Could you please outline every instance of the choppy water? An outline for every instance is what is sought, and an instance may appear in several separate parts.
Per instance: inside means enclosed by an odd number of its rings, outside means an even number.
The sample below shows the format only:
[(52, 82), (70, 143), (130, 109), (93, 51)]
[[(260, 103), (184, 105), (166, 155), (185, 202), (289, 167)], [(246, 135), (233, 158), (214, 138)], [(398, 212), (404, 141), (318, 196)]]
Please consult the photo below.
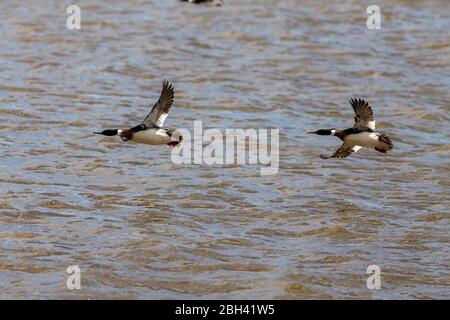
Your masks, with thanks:
[[(0, 298), (240, 298), (364, 298), (449, 298), (449, 204), (450, 6), (448, 1), (381, 0), (382, 30), (368, 30), (366, 24), (367, 1), (227, 1), (223, 7), (199, 6), (174, 1), (75, 1), (82, 9), (82, 30), (66, 29), (66, 1), (0, 1)], [(166, 77), (176, 85), (176, 100), (166, 124), (191, 129), (194, 120), (202, 120), (205, 127), (224, 128), (280, 128), (280, 173), (261, 177), (258, 166), (173, 165), (169, 148), (112, 141), (90, 134), (97, 129), (136, 125), (144, 117), (159, 94), (161, 78)], [(353, 114), (347, 100), (353, 96), (364, 97), (373, 105), (378, 127), (393, 138), (396, 149), (387, 156), (366, 149), (343, 161), (322, 161), (317, 155), (331, 152), (340, 143), (336, 138), (305, 135), (306, 130), (351, 126)], [(382, 290), (366, 289), (366, 267), (376, 263), (382, 271)], [(80, 265), (82, 290), (66, 290), (66, 267), (73, 264)]]

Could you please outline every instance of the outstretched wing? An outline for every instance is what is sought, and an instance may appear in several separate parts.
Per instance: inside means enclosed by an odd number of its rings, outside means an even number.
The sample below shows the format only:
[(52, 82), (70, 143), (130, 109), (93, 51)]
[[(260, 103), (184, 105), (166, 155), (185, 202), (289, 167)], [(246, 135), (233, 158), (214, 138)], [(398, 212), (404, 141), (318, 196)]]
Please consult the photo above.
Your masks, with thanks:
[(164, 122), (173, 103), (174, 99), (174, 90), (172, 84), (164, 78), (163, 83), (162, 91), (158, 101), (144, 120), (143, 124), (148, 127), (156, 126), (157, 127), (162, 127)]
[(344, 142), (340, 148), (333, 154), (330, 156), (321, 155), (319, 156), (323, 159), (336, 158), (345, 158), (352, 154), (357, 152), (357, 151), (363, 147), (356, 145), (349, 145)]
[(372, 109), (371, 107), (365, 100), (361, 99), (350, 99), (349, 102), (353, 108), (355, 113), (355, 118), (354, 116), (355, 123), (354, 127), (357, 128), (362, 128), (366, 127), (370, 129), (375, 130), (375, 122)]

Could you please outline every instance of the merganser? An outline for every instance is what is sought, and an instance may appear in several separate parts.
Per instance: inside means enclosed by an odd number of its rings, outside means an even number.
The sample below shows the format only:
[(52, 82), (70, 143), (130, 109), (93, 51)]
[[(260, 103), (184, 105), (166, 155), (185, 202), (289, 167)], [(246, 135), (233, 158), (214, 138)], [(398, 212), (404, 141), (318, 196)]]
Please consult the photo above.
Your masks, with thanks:
[(172, 148), (177, 146), (182, 142), (183, 138), (175, 129), (163, 127), (164, 122), (173, 103), (174, 99), (174, 90), (172, 84), (165, 79), (164, 78), (163, 83), (162, 91), (158, 101), (141, 124), (129, 129), (109, 129), (93, 133), (108, 136), (114, 136), (119, 135), (123, 141), (131, 140), (137, 143), (156, 145), (165, 144)]
[(329, 156), (321, 155), (319, 156), (323, 159), (336, 158), (344, 158), (364, 147), (374, 148), (377, 152), (385, 153), (393, 149), (393, 144), (391, 138), (384, 134), (375, 132), (375, 122), (371, 106), (364, 99), (351, 99), (349, 102), (353, 108), (355, 113), (355, 123), (353, 127), (345, 130), (327, 129), (322, 129), (312, 132), (308, 132), (309, 134), (328, 135), (336, 136), (344, 142), (339, 149), (333, 154)]

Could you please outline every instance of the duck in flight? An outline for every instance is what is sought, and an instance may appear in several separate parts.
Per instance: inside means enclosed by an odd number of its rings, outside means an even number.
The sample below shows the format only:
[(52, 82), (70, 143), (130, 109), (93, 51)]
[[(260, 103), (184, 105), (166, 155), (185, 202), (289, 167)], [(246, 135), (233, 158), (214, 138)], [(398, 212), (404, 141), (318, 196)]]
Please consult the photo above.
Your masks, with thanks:
[(126, 129), (109, 129), (93, 133), (108, 136), (114, 136), (119, 135), (123, 141), (131, 140), (137, 143), (156, 145), (160, 145), (165, 144), (172, 148), (177, 146), (182, 142), (183, 138), (175, 129), (163, 127), (164, 122), (173, 103), (174, 99), (174, 90), (172, 84), (164, 78), (163, 83), (162, 91), (158, 101), (147, 116), (142, 123), (132, 128)]
[(326, 135), (332, 135), (337, 137), (343, 141), (343, 143), (339, 149), (333, 154), (329, 156), (321, 155), (319, 156), (323, 159), (336, 158), (344, 158), (356, 152), (363, 147), (375, 148), (374, 149), (379, 152), (384, 153), (393, 149), (393, 144), (391, 138), (384, 134), (375, 132), (375, 122), (371, 106), (364, 99), (351, 99), (349, 102), (353, 108), (355, 113), (355, 123), (353, 127), (345, 130), (327, 129), (322, 129), (307, 133), (311, 134)]

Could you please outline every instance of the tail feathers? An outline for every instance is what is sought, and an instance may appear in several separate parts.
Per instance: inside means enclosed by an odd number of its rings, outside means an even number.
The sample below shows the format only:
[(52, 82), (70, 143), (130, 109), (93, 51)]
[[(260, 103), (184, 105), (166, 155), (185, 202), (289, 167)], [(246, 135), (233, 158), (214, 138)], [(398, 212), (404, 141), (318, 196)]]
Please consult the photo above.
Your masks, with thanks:
[(390, 137), (384, 134), (380, 134), (379, 139), (377, 139), (381, 142), (380, 145), (375, 148), (375, 150), (380, 152), (385, 153), (392, 150), (394, 146)]

